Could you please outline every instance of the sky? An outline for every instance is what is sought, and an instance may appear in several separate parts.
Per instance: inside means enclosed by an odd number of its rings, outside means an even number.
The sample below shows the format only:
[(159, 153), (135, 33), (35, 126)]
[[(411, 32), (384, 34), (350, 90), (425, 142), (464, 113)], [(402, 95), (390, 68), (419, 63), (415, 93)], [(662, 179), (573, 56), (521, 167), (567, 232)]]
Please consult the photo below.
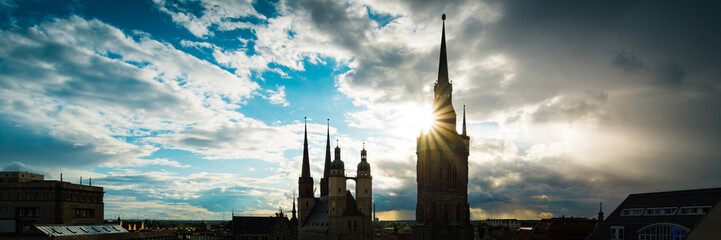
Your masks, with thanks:
[(80, 177), (104, 188), (105, 218), (170, 219), (229, 219), (230, 213), (270, 215), (279, 208), (290, 209), (301, 166), (304, 117), (307, 117), (312, 173), (317, 185), (322, 171), (328, 122), (332, 141), (338, 140), (348, 175), (354, 175), (364, 142), (373, 176), (373, 197), (380, 220), (414, 220), (416, 196), (415, 140), (432, 105), (432, 87), (437, 77), (442, 13), (447, 14), (446, 29), (449, 75), (454, 87), (453, 100), (457, 113), (466, 105), (470, 142), (468, 197), (472, 219), (501, 218), (536, 219), (560, 216), (594, 217), (602, 201), (607, 215), (630, 193), (721, 187), (721, 30), (718, 3), (657, 1), (415, 1), (383, 0), (354, 1), (130, 0), (124, 1), (0, 0), (0, 170), (42, 173), (46, 179), (79, 182)]

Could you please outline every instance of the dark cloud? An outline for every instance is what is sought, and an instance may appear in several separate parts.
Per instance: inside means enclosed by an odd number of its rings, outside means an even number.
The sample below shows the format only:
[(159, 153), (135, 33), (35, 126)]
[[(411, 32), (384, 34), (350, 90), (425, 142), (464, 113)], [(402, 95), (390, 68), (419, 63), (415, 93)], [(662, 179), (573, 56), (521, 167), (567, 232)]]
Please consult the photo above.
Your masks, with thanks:
[(655, 80), (661, 84), (672, 86), (676, 86), (682, 83), (682, 82), (686, 76), (686, 71), (680, 66), (672, 62), (668, 62), (670, 63), (666, 63), (658, 65), (655, 75), (656, 75)]
[(97, 149), (98, 145), (79, 145), (74, 142), (54, 137), (48, 132), (31, 128), (22, 125), (14, 123), (6, 118), (6, 116), (0, 115), (0, 153), (6, 161), (20, 162), (25, 166), (42, 166), (43, 168), (64, 167), (82, 167), (93, 166), (99, 163), (106, 163), (117, 158), (116, 154), (105, 154)]
[(348, 14), (349, 10), (345, 4), (337, 1), (317, 0), (307, 0), (305, 1), (288, 1), (288, 7), (292, 8), (300, 14), (304, 11), (309, 15), (312, 22), (318, 32), (315, 34), (320, 34), (329, 35), (334, 43), (356, 53), (364, 52), (364, 43), (368, 42), (367, 35), (367, 30), (371, 28), (371, 21), (366, 18), (362, 18)]
[(613, 59), (612, 62), (615, 66), (620, 68), (625, 71), (630, 72), (636, 72), (647, 69), (647, 67), (641, 60), (636, 58), (633, 54), (628, 53), (624, 51), (620, 51)]
[(608, 96), (604, 92), (596, 94), (589, 93), (588, 95), (578, 97), (569, 97), (553, 102), (550, 101), (543, 104), (532, 114), (534, 121), (541, 122), (570, 122), (589, 117), (602, 117), (603, 113), (600, 111), (607, 100)]

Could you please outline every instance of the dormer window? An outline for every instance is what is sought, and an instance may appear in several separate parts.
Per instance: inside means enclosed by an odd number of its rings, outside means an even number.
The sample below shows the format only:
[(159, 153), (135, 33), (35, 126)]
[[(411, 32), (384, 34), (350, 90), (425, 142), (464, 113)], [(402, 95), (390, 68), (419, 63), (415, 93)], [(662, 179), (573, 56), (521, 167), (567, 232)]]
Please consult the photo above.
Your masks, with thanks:
[(630, 208), (626, 209), (623, 209), (621, 213), (621, 216), (639, 216), (643, 215), (644, 209), (642, 208)]
[(645, 213), (646, 216), (654, 216), (671, 215), (675, 215), (678, 209), (679, 208), (673, 207), (665, 207), (661, 208), (648, 208)]

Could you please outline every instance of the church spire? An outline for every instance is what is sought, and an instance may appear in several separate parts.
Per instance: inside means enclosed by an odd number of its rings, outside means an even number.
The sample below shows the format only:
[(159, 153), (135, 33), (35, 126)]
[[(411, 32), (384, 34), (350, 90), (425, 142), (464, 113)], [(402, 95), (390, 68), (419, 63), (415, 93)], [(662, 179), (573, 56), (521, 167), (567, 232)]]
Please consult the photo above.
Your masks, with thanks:
[(292, 217), (291, 219), (296, 219), (296, 207), (295, 196), (293, 199)]
[(327, 124), (327, 142), (326, 147), (325, 162), (324, 169), (323, 178), (328, 178), (330, 174), (331, 156), (330, 138), (329, 131), (329, 119), (327, 119), (328, 123)]
[(452, 104), (452, 85), (450, 82), (448, 75), (448, 68), (445, 33), (445, 21), (446, 17), (444, 13), (442, 17), (443, 21), (443, 26), (442, 33), (440, 54), (438, 74), (438, 79), (434, 86), (433, 113), (436, 117), (436, 122), (438, 123), (435, 128), (443, 129), (444, 132), (458, 134), (456, 128), (456, 113)]
[(308, 146), (307, 125), (307, 119), (308, 118), (304, 117), (304, 129), (305, 127), (304, 133), (304, 137), (303, 156), (302, 169), (301, 178), (306, 179), (311, 178), (310, 173), (310, 163), (308, 150)]
[(466, 125), (466, 120), (465, 105), (463, 105), (463, 114), (462, 131), (462, 136), (467, 136)]
[(328, 123), (327, 124), (327, 137), (326, 148), (325, 163), (322, 177), (320, 183), (321, 181), (321, 196), (327, 196), (329, 192), (328, 191), (329, 183), (328, 181), (330, 176), (331, 162), (331, 149), (330, 144), (329, 123), (329, 119), (327, 119)]
[(440, 55), (439, 68), (438, 77), (437, 82), (438, 80), (438, 84), (443, 85), (449, 82), (448, 73), (447, 60), (446, 53), (445, 32), (445, 23), (446, 15), (444, 14), (442, 15), (443, 25)]

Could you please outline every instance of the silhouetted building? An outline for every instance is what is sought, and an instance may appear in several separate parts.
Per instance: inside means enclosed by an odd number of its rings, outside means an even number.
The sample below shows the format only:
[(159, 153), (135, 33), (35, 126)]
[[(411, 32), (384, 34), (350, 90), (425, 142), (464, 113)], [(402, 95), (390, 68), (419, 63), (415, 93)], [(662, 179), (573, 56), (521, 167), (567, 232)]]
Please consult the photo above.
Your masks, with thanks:
[[(638, 240), (664, 239), (683, 240), (699, 226), (699, 239), (717, 239), (721, 239), (719, 228), (718, 204), (721, 199), (721, 187), (711, 189), (704, 189), (634, 194), (629, 195), (603, 222), (587, 239), (592, 240), (617, 240), (621, 239), (628, 240)], [(711, 231), (705, 231), (709, 229), (716, 229)], [(715, 214), (709, 214), (712, 210)], [(707, 236), (716, 236), (711, 238)]]
[[(417, 192), (416, 225), (414, 231), (414, 239), (472, 239), (472, 227), (469, 220), (470, 216), (467, 194), (468, 174), (469, 138), (466, 133), (465, 122), (465, 108), (462, 134), (458, 134), (456, 127), (456, 113), (452, 104), (452, 84), (449, 80), (446, 54), (445, 33), (445, 21), (442, 32), (438, 79), (434, 87), (433, 112), (435, 118), (433, 124), (427, 133), (421, 133), (417, 140)], [(445, 20), (445, 13), (441, 19)]]
[(31, 230), (34, 224), (94, 225), (102, 225), (104, 213), (103, 194), (103, 188), (89, 185), (73, 184), (68, 182), (52, 180), (44, 180), (44, 175), (21, 172), (0, 172), (0, 234), (9, 234), (20, 233)]
[[(305, 240), (314, 239), (372, 239), (372, 223), (371, 219), (372, 203), (372, 179), (370, 165), (367, 161), (367, 153), (364, 147), (361, 153), (361, 160), (357, 167), (357, 177), (349, 177), (345, 175), (344, 163), (341, 159), (341, 149), (337, 146), (334, 153), (334, 160), (330, 162), (330, 139), (328, 126), (325, 164), (324, 173), (321, 179), (321, 197), (315, 198), (313, 187), (313, 179), (310, 174), (310, 161), (308, 153), (307, 128), (305, 129), (302, 169), (298, 184), (299, 190), (298, 202), (299, 206), (299, 239)], [(355, 198), (345, 186), (348, 179), (356, 181)]]
[(543, 219), (533, 229), (530, 235), (530, 240), (582, 240), (589, 236), (598, 223), (597, 219), (577, 218), (553, 218), (549, 219)]
[(263, 217), (255, 216), (233, 216), (232, 225), (232, 231), (233, 239), (238, 240), (294, 240), (296, 235), (294, 232), (297, 232), (297, 226), (292, 224), (290, 220), (281, 212), (276, 214), (276, 216)]

